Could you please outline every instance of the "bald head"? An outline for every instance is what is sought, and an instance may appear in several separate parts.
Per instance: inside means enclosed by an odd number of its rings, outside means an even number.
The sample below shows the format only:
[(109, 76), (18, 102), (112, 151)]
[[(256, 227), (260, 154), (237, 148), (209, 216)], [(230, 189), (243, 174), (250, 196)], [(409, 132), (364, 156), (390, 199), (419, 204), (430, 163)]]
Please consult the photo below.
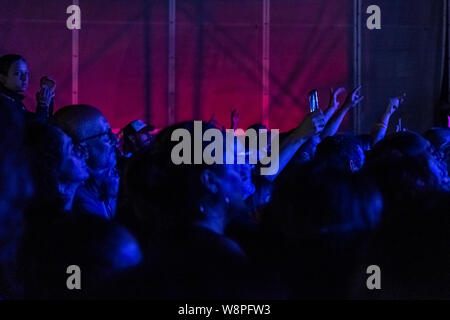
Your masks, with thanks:
[(88, 105), (73, 105), (64, 107), (56, 112), (54, 116), (55, 123), (70, 136), (75, 144), (83, 144), (87, 152), (87, 165), (92, 170), (101, 170), (113, 168), (116, 164), (116, 138), (113, 137), (109, 123), (98, 109)]
[(104, 128), (101, 123), (107, 122), (104, 116), (97, 108), (87, 105), (69, 105), (71, 106), (66, 106), (57, 111), (54, 116), (55, 123), (67, 133), (71, 137), (76, 141), (85, 139), (86, 138), (101, 133)]

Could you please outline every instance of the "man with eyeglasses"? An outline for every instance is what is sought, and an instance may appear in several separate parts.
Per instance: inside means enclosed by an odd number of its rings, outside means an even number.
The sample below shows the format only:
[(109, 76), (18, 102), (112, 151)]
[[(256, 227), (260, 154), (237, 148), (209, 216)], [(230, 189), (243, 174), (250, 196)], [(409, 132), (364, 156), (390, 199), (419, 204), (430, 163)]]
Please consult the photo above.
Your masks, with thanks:
[(62, 128), (73, 140), (76, 148), (76, 152), (85, 157), (90, 177), (77, 191), (73, 205), (73, 210), (74, 214), (90, 214), (102, 217), (109, 220), (113, 219), (116, 209), (116, 204), (119, 185), (119, 176), (116, 169), (116, 154), (118, 143), (118, 139), (112, 132), (109, 123), (98, 109), (88, 105), (73, 105), (64, 107), (56, 112), (54, 116), (56, 124)]

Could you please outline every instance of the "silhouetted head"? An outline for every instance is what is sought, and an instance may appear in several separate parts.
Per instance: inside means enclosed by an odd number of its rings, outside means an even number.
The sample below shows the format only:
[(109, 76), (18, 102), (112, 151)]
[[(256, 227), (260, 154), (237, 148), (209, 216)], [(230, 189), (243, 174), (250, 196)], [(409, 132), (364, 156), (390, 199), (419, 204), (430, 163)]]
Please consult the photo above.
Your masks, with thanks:
[(344, 298), (348, 292), (351, 277), (379, 224), (383, 207), (383, 200), (381, 194), (372, 181), (359, 173), (350, 173), (311, 162), (283, 177), (276, 186), (271, 201), (263, 215), (263, 225), (282, 239), (276, 250), (282, 252), (284, 276), (291, 298)]
[[(194, 143), (199, 145), (200, 151), (204, 150), (205, 144), (200, 141), (194, 141), (194, 122), (185, 122), (168, 127), (161, 131), (156, 138), (150, 149), (137, 154), (131, 162), (126, 173), (126, 183), (127, 193), (131, 196), (143, 219), (154, 220), (156, 224), (165, 228), (184, 228), (207, 218), (228, 221), (238, 212), (245, 207), (246, 187), (241, 177), (243, 175), (242, 170), (250, 170), (250, 168), (234, 164), (206, 164), (203, 160), (201, 164), (194, 164)], [(189, 152), (191, 164), (175, 164), (172, 157), (173, 149), (180, 146), (181, 140), (171, 138), (172, 134), (178, 130), (183, 130), (191, 137), (187, 146), (181, 153)], [(207, 123), (202, 123), (203, 132), (209, 129), (213, 129), (222, 134), (218, 129)], [(222, 157), (226, 158), (226, 151)], [(202, 157), (203, 153), (196, 156)], [(183, 139), (184, 144), (188, 141)], [(206, 217), (207, 211), (210, 216)], [(210, 207), (215, 209), (209, 211)]]
[(444, 128), (439, 127), (435, 128), (432, 128), (425, 132), (424, 137), (432, 144), (434, 148), (439, 149), (443, 148), (445, 149), (450, 147), (450, 128)]
[(350, 135), (334, 135), (326, 138), (316, 147), (315, 160), (322, 163), (326, 163), (330, 167), (336, 168), (347, 171), (352, 172), (358, 171), (363, 165), (365, 156), (358, 139)]
[(117, 138), (112, 132), (109, 123), (98, 109), (88, 105), (73, 105), (64, 107), (56, 112), (54, 116), (55, 123), (66, 133), (71, 137), (76, 147), (82, 150), (86, 153), (86, 161), (89, 168), (94, 171), (107, 170), (113, 168), (116, 164), (116, 156)]
[(155, 129), (155, 127), (147, 124), (140, 120), (136, 120), (129, 123), (123, 130), (123, 150), (125, 154), (130, 153), (134, 153), (141, 149), (149, 146), (153, 138), (154, 138), (151, 132)]
[[(81, 216), (74, 219), (66, 219), (58, 221), (47, 228), (46, 232), (38, 240), (40, 254), (36, 257), (40, 260), (34, 262), (38, 265), (37, 269), (41, 288), (36, 288), (43, 293), (36, 293), (42, 298), (72, 298), (89, 297), (96, 288), (109, 280), (112, 276), (138, 265), (142, 259), (142, 252), (134, 236), (126, 229), (103, 219), (91, 216)], [(72, 265), (79, 267), (81, 272), (81, 290), (67, 290), (66, 281), (69, 276), (66, 272), (67, 268)]]
[(442, 161), (437, 157), (434, 149), (428, 141), (418, 134), (411, 132), (399, 132), (389, 136), (377, 143), (369, 153), (366, 161), (365, 170), (376, 180), (384, 195), (392, 212), (403, 210), (421, 193), (436, 191), (445, 188), (448, 183), (448, 179), (446, 171)]
[(450, 170), (450, 128), (432, 128), (425, 133), (425, 137), (432, 145), (437, 152), (436, 156), (442, 159), (445, 164), (446, 164), (448, 173)]
[(13, 92), (23, 95), (28, 88), (29, 80), (29, 73), (28, 66), (25, 60), (22, 56), (14, 54), (9, 54), (0, 57), (0, 82), (4, 87)]
[(367, 134), (363, 134), (356, 137), (359, 140), (360, 144), (360, 145), (363, 151), (366, 152), (370, 150), (372, 146), (372, 139), (371, 135)]
[(28, 125), (25, 141), (29, 158), (33, 160), (31, 164), (32, 175), (35, 182), (37, 194), (36, 195), (37, 201), (41, 201), (46, 198), (49, 202), (57, 202), (63, 196), (60, 191), (62, 186), (67, 186), (71, 184), (79, 184), (89, 177), (85, 160), (84, 155), (79, 153), (73, 144), (72, 139), (57, 127), (48, 123), (42, 123), (39, 122)]
[(23, 144), (24, 126), (23, 119), (20, 115), (18, 110), (0, 104), (0, 110), (1, 114), (0, 121), (0, 226), (0, 296), (7, 298), (19, 298), (16, 295), (20, 294), (19, 283), (14, 273), (17, 271), (16, 258), (18, 243), (22, 236), (23, 228), (23, 218), (22, 211), (26, 202), (33, 194), (33, 185), (30, 177), (28, 164), (22, 149)]
[(380, 220), (383, 202), (381, 194), (372, 181), (360, 174), (355, 175), (321, 165), (317, 163), (311, 163), (283, 179), (274, 191), (273, 200), (269, 207), (278, 212), (282, 218), (282, 228), (287, 238), (298, 239), (305, 237), (336, 236), (362, 232), (374, 229)]

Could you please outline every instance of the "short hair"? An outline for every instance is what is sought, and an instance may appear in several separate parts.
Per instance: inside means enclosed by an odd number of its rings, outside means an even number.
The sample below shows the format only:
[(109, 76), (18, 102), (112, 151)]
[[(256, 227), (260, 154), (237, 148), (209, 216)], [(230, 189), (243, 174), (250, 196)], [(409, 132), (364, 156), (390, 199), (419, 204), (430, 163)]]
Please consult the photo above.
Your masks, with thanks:
[(324, 139), (317, 147), (315, 155), (315, 160), (325, 163), (332, 167), (348, 171), (351, 169), (349, 164), (351, 160), (357, 169), (362, 168), (364, 161), (364, 153), (360, 143), (356, 137), (349, 135), (335, 135)]
[(272, 200), (267, 211), (269, 218), (275, 217), (274, 226), (278, 226), (285, 237), (295, 241), (303, 237), (332, 235), (336, 236), (348, 234), (357, 234), (375, 229), (380, 221), (383, 207), (383, 200), (381, 192), (370, 178), (361, 173), (353, 174), (332, 168), (316, 162), (312, 162), (299, 169), (292, 171), (290, 175), (281, 180), (275, 188)]
[(100, 110), (92, 106), (83, 104), (79, 104), (77, 105), (69, 105), (62, 108), (57, 111), (54, 115), (54, 120), (55, 124), (61, 128), (64, 132), (72, 138), (75, 142), (84, 138), (84, 134), (92, 119), (100, 116), (104, 117)]
[(450, 148), (450, 128), (447, 128), (435, 127), (430, 129), (425, 132), (424, 137), (438, 150), (442, 149), (443, 148)]
[(386, 137), (375, 144), (370, 153), (370, 157), (373, 159), (388, 154), (396, 153), (402, 156), (407, 156), (414, 157), (428, 152), (431, 144), (424, 137), (417, 133), (410, 131), (404, 131), (391, 134)]
[(0, 57), (0, 74), (5, 75), (7, 75), (12, 64), (17, 61), (21, 60), (25, 62), (27, 61), (20, 55), (16, 54), (8, 54)]
[(373, 138), (368, 134), (362, 134), (355, 137), (360, 141), (360, 145), (364, 152), (366, 152), (370, 150), (372, 146)]
[[(430, 167), (430, 161), (437, 161), (433, 153), (434, 150), (429, 142), (419, 134), (408, 131), (395, 133), (378, 142), (368, 154), (364, 169), (377, 183), (386, 198), (386, 204), (391, 208), (388, 210), (395, 210), (406, 205), (412, 201), (420, 194), (427, 192), (435, 192), (440, 190), (444, 187), (441, 175), (444, 172), (437, 172)], [(442, 163), (439, 160), (437, 164)]]

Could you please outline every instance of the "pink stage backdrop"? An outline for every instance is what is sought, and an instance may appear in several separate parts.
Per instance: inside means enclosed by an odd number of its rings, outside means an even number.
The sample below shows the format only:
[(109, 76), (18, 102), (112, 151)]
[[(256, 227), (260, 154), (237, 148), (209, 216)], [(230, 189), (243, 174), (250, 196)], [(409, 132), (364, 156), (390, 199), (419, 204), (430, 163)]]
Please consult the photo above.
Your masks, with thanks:
[[(122, 127), (132, 120), (141, 118), (161, 127), (168, 124), (169, 0), (146, 1), (142, 0), (80, 0), (81, 16), (81, 28), (79, 35), (79, 102), (94, 105), (102, 110), (114, 128)], [(263, 33), (263, 0), (177, 0), (175, 14), (175, 120), (201, 119), (208, 120), (213, 114), (222, 125), (229, 126), (231, 109), (238, 108), (241, 114), (241, 127), (245, 128), (251, 124), (262, 121)], [(324, 108), (328, 102), (329, 87), (346, 86), (351, 85), (352, 47), (352, 0), (271, 0), (270, 4), (269, 45), (270, 51), (269, 88), (269, 127), (288, 130), (296, 126), (308, 110), (307, 92), (314, 88), (319, 89), (319, 100)], [(72, 31), (66, 28), (66, 8), (73, 3), (68, 0), (0, 0), (0, 54), (17, 53), (24, 55), (28, 61), (32, 73), (31, 84), (26, 102), (29, 109), (34, 109), (33, 97), (38, 87), (39, 78), (43, 75), (52, 75), (57, 81), (56, 109), (71, 103), (72, 77)]]

